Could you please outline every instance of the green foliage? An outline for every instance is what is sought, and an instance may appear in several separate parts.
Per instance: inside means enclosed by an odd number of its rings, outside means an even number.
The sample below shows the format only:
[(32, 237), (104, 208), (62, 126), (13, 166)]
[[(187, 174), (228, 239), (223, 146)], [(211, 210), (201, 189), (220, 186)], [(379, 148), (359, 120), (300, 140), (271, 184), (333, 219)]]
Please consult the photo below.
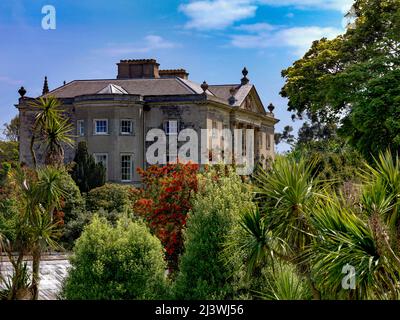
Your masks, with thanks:
[(6, 138), (7, 141), (18, 142), (19, 136), (20, 124), (20, 120), (18, 115), (17, 115), (9, 122), (11, 123), (5, 123), (3, 133)]
[(105, 218), (114, 225), (120, 216), (127, 213), (131, 213), (131, 205), (134, 196), (133, 187), (131, 186), (116, 184), (106, 184), (100, 187), (93, 189), (82, 198), (78, 188), (72, 179), (70, 181), (71, 190), (70, 195), (71, 195), (65, 203), (64, 210), (65, 215), (64, 220), (65, 224), (63, 233), (62, 241), (66, 249), (71, 249), (75, 240), (80, 236), (85, 226), (93, 219), (94, 212)]
[(195, 196), (192, 209), (189, 214), (185, 235), (185, 251), (180, 260), (180, 271), (175, 282), (175, 296), (179, 299), (217, 299), (232, 298), (234, 293), (234, 287), (231, 268), (222, 260), (222, 253), (226, 239), (238, 222), (241, 212), (249, 210), (253, 207), (251, 191), (231, 169), (226, 175), (217, 174), (213, 171), (205, 173), (204, 177), (199, 182), (199, 193)]
[(18, 164), (19, 160), (19, 146), (18, 142), (12, 141), (1, 141), (0, 139), (0, 163), (2, 163), (6, 162), (14, 165)]
[(282, 254), (287, 255), (287, 259), (299, 259), (304, 251), (311, 241), (310, 236), (311, 227), (309, 223), (309, 215), (314, 205), (319, 192), (319, 182), (313, 176), (313, 170), (314, 164), (302, 158), (298, 160), (286, 157), (278, 157), (269, 171), (261, 170), (255, 179), (256, 181), (259, 205), (262, 213), (265, 217), (265, 222), (271, 232), (278, 238), (283, 240), (287, 245), (288, 252), (282, 252)]
[(74, 160), (75, 164), (71, 175), (74, 180), (79, 188), (81, 192), (87, 192), (94, 188), (104, 185), (106, 180), (106, 170), (101, 163), (96, 164), (93, 156), (88, 153), (87, 146), (85, 142), (80, 142), (78, 146)]
[(103, 218), (95, 217), (90, 225), (86, 227), (82, 235), (77, 241), (71, 261), (72, 267), (64, 283), (63, 296), (67, 299), (116, 299), (161, 299), (165, 293), (166, 280), (165, 275), (166, 264), (163, 259), (163, 250), (160, 242), (156, 237), (152, 236), (144, 224), (123, 219), (118, 222), (117, 226), (113, 227)]
[[(346, 206), (345, 202), (341, 196), (326, 195), (325, 200), (317, 205), (313, 213), (312, 223), (316, 232), (315, 237), (315, 242), (312, 248), (311, 256), (314, 263), (314, 275), (316, 280), (329, 296), (334, 298), (367, 299), (399, 299), (400, 291), (398, 287), (400, 270), (399, 246), (399, 217), (400, 165), (398, 158), (394, 159), (391, 154), (388, 152), (376, 159), (375, 168), (368, 166), (363, 172), (364, 181), (359, 206)], [(347, 263), (356, 269), (356, 290), (346, 291), (342, 289), (341, 284), (343, 277), (342, 269)]]
[(307, 143), (298, 143), (289, 155), (296, 159), (300, 159), (306, 154), (312, 166), (312, 174), (318, 178), (319, 180), (328, 181), (338, 188), (342, 186), (344, 182), (350, 181), (356, 183), (360, 182), (357, 171), (363, 163), (363, 158), (359, 153), (339, 138), (335, 137), (328, 140), (315, 141), (311, 141)]
[(260, 297), (267, 300), (310, 300), (312, 296), (310, 289), (305, 279), (299, 276), (295, 267), (292, 265), (285, 263), (278, 263), (273, 270), (270, 267), (269, 272), (265, 277), (266, 286), (263, 292), (260, 293)]
[[(23, 169), (17, 168), (13, 171), (9, 183), (12, 185), (15, 198), (17, 199), (15, 212), (7, 212), (7, 215), (0, 219), (0, 227), (4, 237), (3, 248), (7, 253), (14, 270), (15, 275), (14, 279), (19, 281), (14, 282), (8, 297), (12, 299), (18, 298), (18, 292), (22, 289), (17, 286), (23, 282), (20, 281), (23, 270), (22, 260), (26, 254), (32, 255), (32, 281), (30, 285), (29, 290), (32, 299), (38, 299), (39, 272), (40, 260), (43, 250), (58, 247), (57, 241), (60, 235), (59, 223), (55, 218), (55, 213), (62, 208), (63, 199), (65, 199), (67, 194), (67, 189), (64, 189), (64, 178), (67, 172), (61, 168), (47, 167), (43, 167), (36, 171), (32, 171), (26, 168)], [(13, 252), (19, 252), (15, 258), (11, 253)]]
[(131, 204), (132, 190), (132, 186), (116, 184), (108, 183), (100, 187), (95, 188), (88, 192), (86, 196), (86, 209), (89, 211), (98, 211), (99, 209), (103, 209), (108, 212), (112, 212), (114, 211), (122, 213), (130, 211)]
[(41, 97), (29, 104), (30, 106), (36, 113), (34, 123), (32, 127), (32, 132), (30, 148), (33, 164), (36, 169), (37, 161), (34, 148), (35, 143), (39, 142), (45, 146), (45, 164), (47, 165), (62, 166), (64, 161), (64, 145), (72, 146), (73, 142), (72, 135), (71, 133), (73, 128), (69, 118), (63, 115), (64, 110), (61, 109), (61, 102), (55, 97), (50, 96), (45, 98)]
[(282, 72), (287, 81), (281, 92), (281, 96), (289, 98), (289, 110), (301, 118), (305, 114), (311, 121), (310, 129), (315, 126), (318, 130), (303, 130), (305, 135), (313, 138), (313, 134), (317, 133), (317, 139), (325, 136), (319, 134), (330, 130), (336, 131), (335, 125), (341, 128), (337, 131), (369, 160), (372, 160), (371, 154), (375, 156), (388, 148), (397, 153), (400, 147), (399, 101), (400, 54), (399, 50), (400, 38), (400, 2), (396, 0), (357, 0), (354, 5), (356, 22), (345, 33), (332, 40), (323, 39), (315, 41), (304, 57)]

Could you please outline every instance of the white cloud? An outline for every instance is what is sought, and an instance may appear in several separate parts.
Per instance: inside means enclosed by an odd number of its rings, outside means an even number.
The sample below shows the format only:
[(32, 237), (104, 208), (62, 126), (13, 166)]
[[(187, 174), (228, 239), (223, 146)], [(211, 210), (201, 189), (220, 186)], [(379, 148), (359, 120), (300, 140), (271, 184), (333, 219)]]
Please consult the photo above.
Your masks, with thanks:
[(22, 83), (22, 81), (20, 80), (16, 80), (6, 76), (1, 76), (0, 74), (0, 83), (3, 83), (7, 85), (13, 86), (17, 85), (21, 85)]
[(343, 13), (347, 12), (351, 7), (355, 0), (255, 0), (257, 3), (280, 7), (283, 6), (292, 6), (301, 9), (321, 9), (341, 11)]
[(253, 17), (255, 14), (257, 6), (253, 5), (251, 0), (201, 0), (199, 1), (195, 1), (185, 4), (179, 6), (179, 10), (189, 17), (190, 21), (186, 24), (186, 28), (204, 30), (219, 29), (223, 29), (243, 19)]
[(343, 32), (343, 30), (327, 27), (329, 28), (325, 28), (314, 26), (308, 27), (297, 27), (280, 29), (273, 32), (261, 32), (257, 34), (249, 34), (233, 35), (231, 38), (231, 45), (240, 48), (254, 48), (258, 49), (272, 47), (289, 47), (293, 49), (293, 54), (300, 56), (304, 54), (310, 47), (313, 41), (324, 37), (331, 39)]
[(264, 5), (278, 7), (284, 7), (284, 6), (307, 10), (319, 9), (339, 11), (343, 13), (347, 12), (355, 0), (193, 0), (188, 3), (179, 5), (179, 11), (183, 12), (189, 19), (185, 26), (185, 28), (203, 30), (221, 30), (234, 24), (234, 23), (254, 16), (258, 7)]
[(234, 29), (236, 29), (241, 31), (245, 31), (251, 33), (257, 33), (271, 31), (276, 29), (278, 27), (269, 24), (267, 23), (257, 23), (253, 24), (246, 24), (240, 25)]
[(118, 55), (140, 53), (147, 53), (155, 50), (164, 49), (169, 49), (177, 47), (178, 45), (165, 39), (160, 36), (156, 35), (147, 35), (141, 42), (125, 44), (113, 44), (108, 47), (100, 50), (107, 53), (111, 55)]

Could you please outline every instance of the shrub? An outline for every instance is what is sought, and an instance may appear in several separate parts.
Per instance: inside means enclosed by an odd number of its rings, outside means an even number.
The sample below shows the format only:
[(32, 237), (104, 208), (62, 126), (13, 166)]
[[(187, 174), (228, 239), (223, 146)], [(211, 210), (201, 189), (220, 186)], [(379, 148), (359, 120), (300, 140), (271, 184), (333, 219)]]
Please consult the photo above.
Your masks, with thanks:
[(138, 200), (134, 205), (134, 211), (145, 218), (151, 230), (160, 239), (166, 250), (166, 258), (168, 262), (170, 271), (173, 271), (177, 269), (178, 258), (182, 251), (183, 245), (182, 230), (186, 223), (186, 216), (191, 207), (191, 195), (197, 191), (197, 174), (200, 167), (196, 164), (187, 164), (177, 163), (161, 167), (155, 166), (151, 166), (145, 171), (139, 169), (144, 187)]
[(96, 164), (93, 156), (88, 153), (87, 146), (85, 142), (79, 142), (78, 146), (74, 160), (75, 165), (72, 172), (72, 177), (76, 183), (79, 188), (81, 192), (87, 192), (94, 188), (104, 185), (106, 178), (106, 171), (101, 163)]
[(304, 277), (299, 276), (296, 269), (293, 265), (285, 263), (277, 263), (272, 270), (272, 268), (268, 268), (268, 272), (265, 276), (266, 287), (264, 292), (261, 293), (260, 297), (267, 300), (311, 300), (312, 294), (307, 282), (305, 281)]
[(166, 288), (165, 271), (166, 266), (164, 262), (161, 243), (156, 237), (152, 236), (144, 224), (130, 221), (126, 218), (118, 221), (117, 226), (113, 227), (104, 219), (96, 216), (77, 241), (74, 250), (74, 254), (71, 260), (72, 267), (64, 283), (62, 296), (67, 299), (153, 299), (163, 297)]
[(221, 255), (225, 240), (238, 222), (239, 213), (252, 207), (252, 196), (250, 190), (233, 171), (228, 170), (226, 176), (218, 174), (214, 171), (207, 172), (201, 182), (198, 193), (193, 202), (193, 207), (189, 214), (185, 236), (185, 251), (181, 258), (180, 265), (180, 270), (175, 283), (175, 296), (179, 299), (224, 299), (233, 297), (232, 269), (222, 260)]
[(108, 183), (104, 185), (91, 190), (86, 197), (86, 210), (91, 211), (97, 211), (101, 209), (110, 212), (116, 211), (121, 213), (130, 210), (131, 212), (131, 190), (134, 187), (130, 186), (117, 184)]

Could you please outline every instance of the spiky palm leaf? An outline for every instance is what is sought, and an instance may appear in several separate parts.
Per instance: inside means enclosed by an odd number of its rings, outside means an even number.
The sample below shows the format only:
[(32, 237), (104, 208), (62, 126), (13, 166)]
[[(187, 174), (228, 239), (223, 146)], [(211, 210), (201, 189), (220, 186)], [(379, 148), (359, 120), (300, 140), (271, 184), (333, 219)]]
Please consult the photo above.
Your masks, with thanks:
[(46, 145), (46, 155), (45, 164), (50, 165), (62, 165), (64, 158), (64, 150), (63, 146), (72, 146), (73, 144), (72, 133), (73, 127), (68, 119), (53, 119), (48, 121), (47, 125), (43, 128), (42, 133), (40, 140)]
[(276, 238), (282, 239), (288, 244), (288, 248), (295, 254), (292, 258), (297, 259), (310, 242), (310, 234), (309, 213), (312, 208), (319, 193), (319, 182), (313, 179), (312, 168), (307, 161), (303, 159), (297, 160), (285, 157), (278, 157), (274, 163), (270, 171), (260, 170), (259, 175), (255, 177), (257, 188), (258, 199), (260, 204), (260, 209), (265, 217), (265, 222)]
[(269, 264), (274, 265), (274, 256), (282, 254), (286, 250), (287, 246), (281, 239), (273, 237), (258, 209), (258, 208), (243, 212), (239, 221), (238, 230), (228, 236), (225, 242), (225, 246), (223, 256), (228, 263), (232, 261), (243, 261), (246, 267), (246, 273), (249, 278), (260, 270), (264, 266)]
[[(377, 239), (381, 234), (376, 235), (378, 230), (374, 230), (374, 224), (368, 219), (366, 214), (362, 215), (354, 208), (344, 206), (345, 200), (332, 194), (328, 201), (320, 202), (315, 206), (311, 219), (316, 235), (310, 254), (313, 267), (314, 278), (319, 284), (331, 297), (360, 298), (387, 297), (389, 293), (392, 298), (398, 297), (399, 292), (397, 286), (399, 268), (393, 259), (380, 249)], [(342, 281), (345, 276), (342, 272), (345, 265), (354, 266), (356, 273), (356, 290), (345, 291), (342, 285)]]
[(294, 267), (291, 265), (284, 263), (279, 263), (274, 272), (266, 277), (267, 287), (265, 292), (259, 293), (259, 295), (262, 299), (271, 300), (310, 300), (312, 296), (309, 288), (307, 284), (304, 280), (304, 278), (299, 277)]

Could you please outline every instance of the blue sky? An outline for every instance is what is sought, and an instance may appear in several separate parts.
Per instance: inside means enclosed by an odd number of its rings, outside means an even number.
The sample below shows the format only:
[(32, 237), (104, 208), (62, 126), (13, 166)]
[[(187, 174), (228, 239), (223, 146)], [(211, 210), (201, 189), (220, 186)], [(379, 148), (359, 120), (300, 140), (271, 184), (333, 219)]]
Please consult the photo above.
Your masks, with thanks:
[[(243, 66), (248, 68), (250, 81), (255, 84), (265, 106), (273, 102), (277, 108), (275, 114), (281, 120), (276, 130), (280, 130), (286, 125), (293, 125), (284, 100), (278, 95), (284, 81), (281, 77), (281, 71), (303, 55), (313, 40), (323, 37), (332, 38), (344, 31), (343, 22), (344, 13), (351, 5), (351, 0), (154, 0), (67, 0), (0, 0), (0, 125), (10, 120), (17, 112), (14, 106), (19, 96), (17, 91), (22, 84), (26, 88), (28, 96), (37, 96), (41, 93), (44, 75), (48, 76), (50, 89), (60, 86), (66, 80), (100, 78), (116, 78), (116, 63), (121, 59), (156, 58), (163, 69), (184, 67), (190, 74), (189, 79), (199, 82), (205, 80), (210, 84), (239, 83)], [(55, 30), (42, 30), (42, 8), (46, 5), (53, 5), (56, 10), (57, 25)]]

